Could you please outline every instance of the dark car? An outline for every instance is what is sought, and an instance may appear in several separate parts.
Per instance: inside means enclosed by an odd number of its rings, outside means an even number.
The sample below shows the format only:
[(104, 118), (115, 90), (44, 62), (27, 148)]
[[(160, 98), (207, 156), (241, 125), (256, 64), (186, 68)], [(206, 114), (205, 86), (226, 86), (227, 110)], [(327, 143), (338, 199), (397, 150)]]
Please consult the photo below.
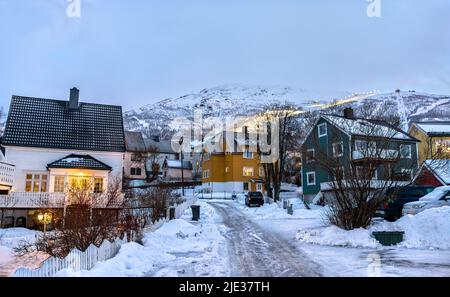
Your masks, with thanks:
[(245, 204), (250, 207), (253, 206), (260, 206), (264, 205), (264, 197), (262, 193), (260, 192), (248, 192), (245, 196)]
[(384, 218), (389, 221), (394, 221), (401, 217), (402, 213), (403, 205), (410, 202), (418, 201), (422, 197), (434, 190), (436, 188), (433, 186), (408, 186), (406, 187), (394, 187), (387, 190), (387, 200), (384, 204), (381, 210), (384, 212)]

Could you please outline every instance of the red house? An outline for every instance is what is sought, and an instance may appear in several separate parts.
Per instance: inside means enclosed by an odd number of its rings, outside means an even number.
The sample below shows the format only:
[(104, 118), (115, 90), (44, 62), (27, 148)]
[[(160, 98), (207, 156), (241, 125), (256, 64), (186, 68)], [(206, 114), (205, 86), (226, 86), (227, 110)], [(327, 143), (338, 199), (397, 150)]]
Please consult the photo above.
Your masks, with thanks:
[(415, 178), (414, 177), (413, 183), (417, 185), (430, 186), (443, 186), (450, 185), (450, 159), (442, 159), (440, 160), (426, 160), (423, 164)]

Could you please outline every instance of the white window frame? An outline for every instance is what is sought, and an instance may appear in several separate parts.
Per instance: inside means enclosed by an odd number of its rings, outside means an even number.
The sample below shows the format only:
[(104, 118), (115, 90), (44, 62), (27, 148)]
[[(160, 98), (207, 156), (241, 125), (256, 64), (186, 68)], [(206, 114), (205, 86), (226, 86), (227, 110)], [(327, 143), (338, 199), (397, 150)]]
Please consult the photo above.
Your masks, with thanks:
[[(338, 168), (342, 171), (342, 180), (345, 180), (345, 170), (344, 166), (342, 166)], [(334, 176), (334, 180), (337, 180), (336, 177), (337, 176)]]
[[(93, 192), (97, 194), (102, 193), (105, 191), (105, 181), (103, 177), (95, 177), (95, 176), (91, 179), (93, 179)], [(99, 181), (97, 180), (101, 180), (101, 189), (97, 190), (96, 187), (97, 186), (96, 181)]]
[[(58, 193), (64, 193), (66, 188), (66, 176), (62, 175), (55, 175), (54, 177), (53, 188), (53, 192)], [(56, 186), (61, 186), (57, 184), (57, 179), (58, 179), (61, 178), (63, 179), (62, 190), (61, 190)]]
[[(327, 123), (323, 123), (321, 124), (320, 124), (317, 126), (318, 130), (318, 135), (319, 139), (321, 137), (327, 136)], [(320, 129), (321, 131), (321, 127), (325, 127), (325, 133), (323, 134), (321, 134)]]
[[(316, 185), (316, 172), (314, 171), (310, 171), (312, 172), (307, 172), (306, 175), (306, 179), (307, 177), (306, 181), (308, 186), (311, 186)], [(309, 182), (309, 176), (312, 175), (314, 176), (314, 182), (312, 183)]]
[[(254, 175), (254, 168), (251, 166), (243, 166), (243, 176), (246, 177), (253, 177)], [(250, 175), (246, 175), (245, 173), (246, 169), (251, 169), (252, 174)]]
[(210, 170), (209, 169), (207, 170), (203, 170), (203, 174), (202, 175), (204, 179), (205, 179), (209, 178), (210, 174), (209, 176)]
[[(315, 150), (314, 148), (312, 149), (307, 149), (306, 154), (306, 163), (314, 162), (315, 160)], [(308, 160), (308, 154), (309, 152), (313, 152), (313, 158), (310, 160)]]
[[(411, 159), (412, 157), (412, 148), (410, 144), (400, 144), (399, 153), (401, 158), (407, 159)], [(408, 146), (409, 148), (409, 155), (405, 156), (402, 156), (402, 148)]]
[[(332, 144), (333, 156), (336, 157), (342, 157), (344, 154), (344, 148), (343, 141), (339, 141), (341, 142), (336, 142)], [(334, 149), (338, 146), (342, 147), (341, 148), (341, 152), (340, 154), (336, 154), (336, 149)]]
[[(36, 172), (26, 172), (25, 177), (25, 192), (27, 192), (26, 187), (29, 180), (31, 183), (31, 187), (29, 193), (44, 193), (49, 192), (49, 175), (48, 173)], [(34, 185), (37, 181), (38, 185), (38, 191), (34, 191)], [(42, 191), (42, 186), (45, 182), (45, 191)], [(31, 175), (31, 179), (27, 179), (27, 175)], [(35, 176), (39, 176), (36, 180)], [(45, 175), (45, 179), (43, 178)]]
[(402, 168), (401, 171), (401, 173), (408, 173), (410, 177), (410, 180), (412, 180), (414, 176), (413, 175), (413, 170), (411, 169), (406, 168)]
[(262, 183), (257, 183), (256, 186), (256, 190), (262, 192), (263, 187)]

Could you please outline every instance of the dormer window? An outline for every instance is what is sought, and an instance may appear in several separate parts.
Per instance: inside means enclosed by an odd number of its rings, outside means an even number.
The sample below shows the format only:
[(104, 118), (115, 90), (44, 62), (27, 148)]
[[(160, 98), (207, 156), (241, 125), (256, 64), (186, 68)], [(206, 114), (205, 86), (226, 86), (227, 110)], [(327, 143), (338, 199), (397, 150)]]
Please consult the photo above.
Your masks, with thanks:
[(318, 125), (318, 136), (321, 137), (327, 136), (327, 124), (325, 123), (323, 123)]

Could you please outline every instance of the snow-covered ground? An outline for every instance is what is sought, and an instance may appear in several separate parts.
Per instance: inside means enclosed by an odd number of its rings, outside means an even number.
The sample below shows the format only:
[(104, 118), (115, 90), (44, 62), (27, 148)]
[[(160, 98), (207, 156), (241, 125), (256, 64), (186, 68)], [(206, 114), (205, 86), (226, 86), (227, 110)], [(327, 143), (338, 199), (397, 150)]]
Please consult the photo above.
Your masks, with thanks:
[[(380, 220), (368, 228), (346, 231), (328, 224), (326, 218), (326, 208), (313, 205), (311, 210), (307, 210), (299, 200), (290, 199), (294, 204), (294, 215), (288, 215), (286, 211), (274, 204), (268, 205), (258, 208), (246, 208), (241, 197), (238, 201), (240, 210), (262, 227), (282, 236), (291, 242), (294, 242), (299, 250), (307, 254), (311, 259), (322, 267), (322, 275), (327, 276), (450, 276), (450, 227), (447, 222), (450, 218), (450, 207), (444, 207), (436, 209), (414, 216), (403, 217), (399, 221), (392, 223)], [(371, 237), (372, 231), (386, 231), (389, 230), (400, 230), (405, 231), (405, 241), (396, 246), (384, 247)]]
[(122, 245), (118, 254), (113, 258), (97, 264), (89, 271), (76, 272), (68, 270), (60, 271), (57, 276), (169, 276), (184, 276), (188, 277), (201, 276), (229, 276), (229, 270), (226, 241), (222, 234), (226, 232), (225, 227), (220, 223), (213, 208), (205, 202), (199, 202), (201, 209), (201, 219), (197, 222), (191, 221), (192, 216), (191, 209), (187, 210), (182, 218), (166, 222), (162, 227), (155, 231), (146, 233), (143, 240), (144, 246), (133, 242)]

